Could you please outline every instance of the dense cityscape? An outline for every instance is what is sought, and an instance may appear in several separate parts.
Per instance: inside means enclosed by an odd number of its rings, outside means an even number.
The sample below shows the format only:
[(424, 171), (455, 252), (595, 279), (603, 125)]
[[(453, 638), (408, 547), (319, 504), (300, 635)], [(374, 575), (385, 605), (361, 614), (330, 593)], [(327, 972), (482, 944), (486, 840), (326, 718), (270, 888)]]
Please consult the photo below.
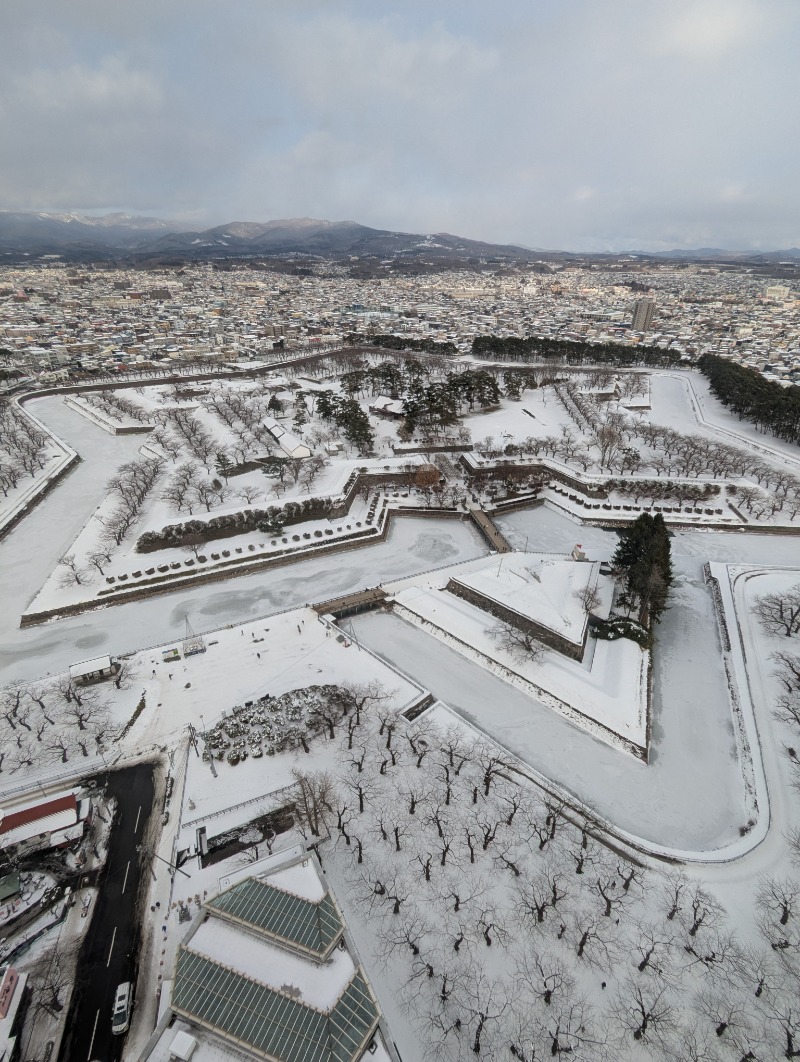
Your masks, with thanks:
[[(240, 262), (223, 270), (216, 264), (189, 264), (171, 269), (76, 268), (58, 261), (6, 268), (0, 274), (0, 341), (4, 367), (44, 383), (76, 374), (160, 367), (178, 362), (219, 363), (271, 360), (274, 349), (295, 350), (340, 343), (348, 333), (387, 333), (451, 343), (467, 354), (475, 335), (537, 335), (596, 342), (645, 342), (667, 348), (693, 360), (707, 352), (729, 357), (785, 384), (800, 382), (800, 294), (797, 281), (780, 281), (710, 264), (618, 262), (614, 265), (539, 265), (471, 272), (467, 269), (412, 278), (351, 279), (345, 266), (300, 259), (295, 271), (278, 274)], [(643, 308), (640, 322), (633, 320), (637, 304)]]

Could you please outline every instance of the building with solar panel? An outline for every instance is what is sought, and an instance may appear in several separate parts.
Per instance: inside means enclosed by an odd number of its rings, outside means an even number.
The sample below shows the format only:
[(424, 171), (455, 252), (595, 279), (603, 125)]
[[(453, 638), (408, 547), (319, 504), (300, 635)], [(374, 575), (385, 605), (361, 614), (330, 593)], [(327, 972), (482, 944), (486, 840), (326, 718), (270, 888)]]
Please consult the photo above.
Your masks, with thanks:
[(338, 906), (322, 880), (314, 860), (307, 858), (262, 877), (242, 875), (217, 895), (207, 899), (179, 947), (172, 981), (166, 982), (159, 1023), (141, 1058), (141, 1062), (169, 1062), (174, 1059), (196, 1062), (217, 1062), (221, 1059), (257, 1059), (269, 1062), (358, 1062), (362, 1059), (397, 1062), (398, 1058), (382, 1026), (381, 1011), (364, 972), (347, 945), (345, 924)]

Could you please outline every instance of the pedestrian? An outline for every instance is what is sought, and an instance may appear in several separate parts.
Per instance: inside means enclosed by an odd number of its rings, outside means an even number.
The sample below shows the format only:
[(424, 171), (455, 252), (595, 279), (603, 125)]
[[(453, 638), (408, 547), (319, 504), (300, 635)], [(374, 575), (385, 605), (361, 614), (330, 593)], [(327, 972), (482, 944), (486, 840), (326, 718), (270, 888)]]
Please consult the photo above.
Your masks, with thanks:
[(169, 679), (171, 680), (173, 676), (172, 677), (172, 673), (169, 673), (168, 676)]
[(257, 656), (260, 661), (261, 656), (260, 652), (257, 652)]
[(155, 676), (156, 674), (156, 672), (154, 668), (152, 671), (152, 676)]

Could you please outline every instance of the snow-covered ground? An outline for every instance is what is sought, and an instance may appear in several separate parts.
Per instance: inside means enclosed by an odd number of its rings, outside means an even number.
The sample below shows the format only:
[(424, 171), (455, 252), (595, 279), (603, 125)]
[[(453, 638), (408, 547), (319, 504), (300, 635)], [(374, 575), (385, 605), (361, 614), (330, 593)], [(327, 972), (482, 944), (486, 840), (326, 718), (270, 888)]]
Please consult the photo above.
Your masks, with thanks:
[(59, 436), (71, 442), (83, 458), (69, 478), (0, 543), (0, 560), (4, 576), (4, 607), (0, 615), (0, 682), (37, 678), (43, 671), (57, 672), (98, 652), (124, 653), (182, 635), (186, 614), (199, 632), (359, 589), (364, 586), (486, 553), (485, 543), (471, 526), (454, 521), (396, 519), (385, 542), (363, 549), (297, 563), (282, 569), (242, 576), (228, 584), (213, 584), (117, 606), (109, 610), (68, 618), (47, 626), (19, 629), (19, 618), (100, 503), (110, 468), (135, 457), (140, 440), (133, 436), (111, 436), (66, 407), (61, 399), (52, 396), (32, 403)]
[(647, 743), (647, 671), (648, 655), (629, 639), (591, 643), (583, 665), (552, 650), (547, 650), (541, 660), (529, 661), (503, 649), (491, 635), (487, 614), (458, 598), (426, 589), (401, 591), (394, 610), (402, 617), (420, 625), (424, 631), (528, 694), (533, 704), (545, 705), (601, 740), (630, 749), (631, 744), (644, 751)]
[(521, 552), (490, 562), (454, 576), (457, 582), (475, 591), (483, 597), (501, 603), (520, 615), (537, 623), (577, 645), (581, 645), (587, 622), (587, 611), (579, 599), (580, 595), (596, 588), (599, 565), (595, 562), (579, 563), (563, 555), (551, 556)]
[[(703, 851), (733, 843), (750, 816), (741, 780), (741, 773), (732, 740), (720, 755), (719, 734), (727, 729), (733, 737), (725, 688), (718, 692), (710, 674), (695, 698), (691, 673), (682, 678), (666, 671), (671, 688), (654, 697), (654, 730), (650, 761), (647, 765), (589, 735), (483, 668), (398, 617), (370, 613), (352, 620), (359, 640), (415, 678), (475, 726), (604, 818), (631, 834), (669, 848)], [(703, 712), (695, 710), (705, 694), (711, 694)], [(687, 637), (688, 645), (701, 626), (700, 622)], [(658, 668), (661, 655), (657, 644), (655, 658)], [(714, 621), (709, 608), (706, 624)]]
[[(670, 850), (694, 863), (692, 880), (713, 886), (726, 901), (743, 945), (758, 941), (753, 898), (764, 875), (795, 876), (785, 838), (800, 822), (800, 810), (789, 783), (798, 776), (790, 752), (798, 736), (769, 714), (777, 692), (769, 655), (786, 642), (764, 633), (751, 616), (755, 595), (797, 580), (797, 540), (749, 532), (678, 532), (672, 539), (675, 581), (668, 610), (657, 629), (653, 661), (653, 725), (649, 764), (643, 764), (579, 729), (484, 666), (396, 615), (372, 612), (347, 620), (358, 641), (338, 640), (310, 610), (278, 611), (486, 554), (474, 531), (457, 522), (403, 520), (381, 545), (239, 579), (229, 586), (205, 586), (27, 630), (16, 629), (17, 617), (97, 507), (111, 468), (135, 455), (140, 439), (110, 436), (52, 399), (36, 402), (60, 436), (76, 446), (85, 461), (0, 547), (9, 605), (0, 619), (1, 673), (6, 680), (24, 680), (66, 665), (99, 651), (141, 650), (126, 661), (130, 683), (117, 693), (109, 686), (115, 722), (133, 721), (119, 750), (123, 756), (171, 753), (175, 761), (175, 814), (157, 842), (157, 852), (168, 860), (204, 820), (210, 834), (242, 826), (290, 782), (295, 764), (347, 775), (349, 761), (333, 740), (316, 739), (312, 751), (217, 765), (218, 776), (187, 747), (188, 724), (207, 729), (237, 702), (312, 684), (378, 678), (405, 704), (418, 692), (406, 676), (446, 702), (432, 714), (466, 733), (485, 735), (518, 758), (531, 778), (587, 810), (589, 817), (644, 851)], [(414, 1029), (404, 1027), (398, 959), (387, 960), (387, 932), (365, 887), (368, 871), (351, 866), (354, 846), (340, 844), (329, 873), (391, 1023), (399, 1029), (403, 1058), (419, 1058)], [(523, 835), (517, 830), (503, 849), (504, 864), (490, 847), (482, 870), (490, 894), (478, 917), (496, 916), (495, 946), (486, 951), (479, 933), (468, 947), (468, 961), (479, 975), (506, 977), (519, 955), (513, 940), (539, 948), (542, 936), (519, 937), (509, 871)], [(602, 990), (599, 969), (575, 962), (575, 936), (593, 895), (595, 872), (577, 881), (570, 867), (566, 888), (572, 900), (560, 933), (551, 932), (544, 947), (562, 953), (597, 1013), (613, 1014), (623, 995), (632, 951), (615, 946), (605, 953)], [(617, 536), (542, 507), (500, 518), (501, 531), (517, 549), (562, 554), (579, 541), (592, 556), (611, 556)], [(163, 976), (178, 937), (179, 905), (195, 909), (214, 882), (239, 870), (232, 859), (224, 866), (176, 875), (174, 888), (161, 868), (150, 899), (161, 903), (168, 931), (157, 931), (146, 960)], [(706, 425), (695, 423), (684, 376), (653, 375), (653, 418), (687, 432), (734, 433), (739, 444), (750, 436), (692, 380)], [(542, 392), (523, 402), (482, 417), (497, 437), (547, 416), (547, 432), (556, 433), (565, 420), (557, 402)], [(424, 774), (406, 749), (406, 764), (368, 806), (362, 835), (374, 844), (381, 807), (407, 813), (408, 788)], [(187, 613), (199, 630), (210, 630), (206, 653), (168, 665), (153, 644), (180, 637)], [(645, 931), (666, 882), (661, 870), (649, 869), (651, 888), (637, 893), (635, 916), (619, 931), (633, 939)], [(715, 603), (702, 571), (705, 561), (717, 562), (716, 577), (731, 573), (722, 595), (735, 648), (723, 655)], [(427, 849), (417, 846), (393, 861), (432, 903), (419, 917), (433, 917), (434, 890), (420, 883)], [(553, 856), (526, 852), (524, 881), (576, 857), (560, 834)], [(678, 993), (678, 980), (668, 981), (672, 1005), (683, 1016), (706, 974), (707, 956)], [(437, 605), (437, 577), (422, 581), (428, 620)], [(759, 435), (772, 460), (795, 461), (788, 448)], [(613, 880), (623, 873), (616, 859), (604, 849), (593, 853)], [(466, 631), (467, 619), (460, 603), (444, 625)], [(432, 771), (419, 799), (427, 803), (441, 780)], [(456, 877), (467, 879), (471, 862), (462, 850)], [(682, 961), (685, 947), (667, 960), (673, 974)], [(468, 798), (447, 814), (468, 817)], [(673, 1041), (671, 1058), (694, 1058)], [(649, 1047), (634, 1052), (637, 1062), (654, 1057)], [(611, 691), (613, 664), (608, 660), (604, 687)], [(401, 670), (391, 672), (367, 648)], [(530, 404), (534, 420), (518, 409)], [(477, 630), (466, 639), (478, 648)]]
[[(559, 554), (508, 554), (487, 560), (470, 561), (385, 585), (384, 590), (393, 597), (395, 614), (418, 625), (427, 633), (525, 692), (532, 700), (553, 709), (602, 740), (630, 749), (631, 744), (644, 751), (647, 743), (647, 707), (648, 655), (627, 638), (611, 641), (588, 639), (583, 661), (575, 661), (554, 650), (547, 650), (541, 660), (526, 659), (523, 652), (516, 653), (501, 645), (491, 631), (497, 624), (492, 616), (444, 589), (451, 579), (468, 586), (487, 585), (489, 590), (496, 593), (496, 572), (539, 571), (540, 565), (550, 560), (559, 568), (544, 568), (543, 583), (525, 584), (523, 597), (543, 623), (554, 615), (554, 583), (560, 587), (565, 614), (577, 617), (584, 607), (567, 595), (575, 571), (582, 587), (598, 577), (599, 559), (608, 560), (609, 554), (594, 550), (591, 562), (576, 562)], [(541, 586), (543, 591), (549, 591), (543, 602), (533, 591)], [(499, 601), (510, 604), (514, 599), (497, 592)]]
[(796, 445), (763, 433), (746, 420), (741, 420), (712, 395), (705, 377), (696, 372), (688, 373), (652, 373), (651, 380), (652, 422), (670, 426), (685, 432), (700, 431), (712, 438), (752, 449), (774, 460), (787, 462), (796, 474), (800, 471), (800, 451)]
[[(20, 407), (17, 414), (20, 418), (26, 418), (44, 438), (41, 460), (42, 468), (34, 465), (33, 474), (26, 473), (19, 478), (16, 486), (8, 484), (0, 498), (0, 530), (17, 518), (20, 512), (33, 502), (48, 486), (75, 458), (75, 450), (64, 443), (58, 433), (52, 430), (36, 416), (36, 403), (31, 403), (24, 407)], [(16, 454), (12, 448), (10, 461), (16, 462)], [(0, 441), (0, 455), (5, 459), (2, 443)]]

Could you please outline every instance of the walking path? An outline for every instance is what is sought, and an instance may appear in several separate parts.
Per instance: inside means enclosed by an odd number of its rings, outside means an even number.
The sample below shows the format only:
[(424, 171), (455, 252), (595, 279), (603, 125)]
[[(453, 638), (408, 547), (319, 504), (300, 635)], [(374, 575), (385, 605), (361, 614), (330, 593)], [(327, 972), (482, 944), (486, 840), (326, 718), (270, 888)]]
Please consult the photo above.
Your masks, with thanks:
[(468, 512), (470, 517), (488, 541), (494, 550), (499, 553), (505, 553), (512, 552), (512, 547), (508, 542), (495, 524), (490, 515), (484, 510), (469, 503)]

